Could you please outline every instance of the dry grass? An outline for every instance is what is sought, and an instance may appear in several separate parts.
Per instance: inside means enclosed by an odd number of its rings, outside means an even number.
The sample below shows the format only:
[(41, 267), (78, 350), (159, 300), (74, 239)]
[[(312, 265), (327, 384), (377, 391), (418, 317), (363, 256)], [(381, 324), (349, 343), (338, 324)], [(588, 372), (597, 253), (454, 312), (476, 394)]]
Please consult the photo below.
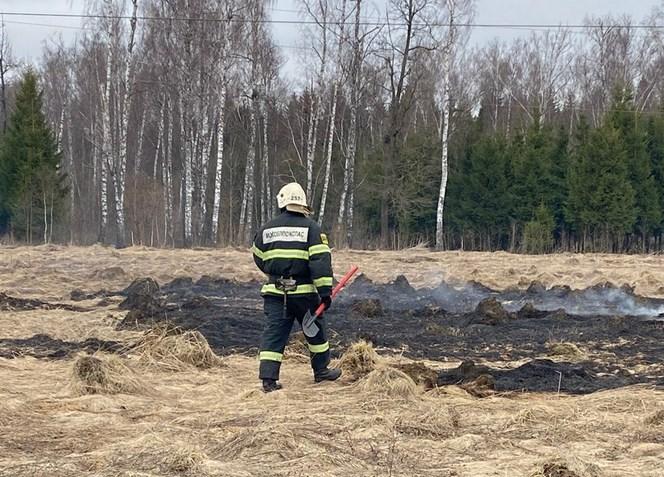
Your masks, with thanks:
[(587, 358), (587, 354), (579, 348), (576, 344), (567, 342), (550, 342), (546, 344), (549, 351), (549, 355), (563, 358), (574, 361), (578, 361), (583, 360)]
[[(353, 264), (357, 264), (362, 272), (374, 281), (388, 282), (403, 274), (415, 286), (436, 286), (442, 278), (452, 282), (475, 280), (492, 288), (526, 287), (538, 279), (544, 286), (567, 285), (573, 288), (582, 288), (608, 281), (618, 285), (627, 284), (635, 287), (637, 293), (652, 296), (664, 296), (664, 255), (565, 254), (545, 255), (516, 255), (503, 252), (433, 252), (419, 247), (398, 251), (372, 251), (334, 250), (334, 260), (337, 273), (347, 270)], [(196, 280), (204, 274), (231, 277), (241, 281), (264, 278), (255, 267), (248, 249), (233, 248), (215, 249), (154, 249), (138, 246), (120, 250), (102, 246), (78, 247), (51, 245), (34, 247), (0, 247), (0, 288), (11, 294), (57, 300), (66, 300), (74, 287), (90, 291), (102, 289), (122, 289), (134, 279), (149, 276), (161, 283), (166, 283), (178, 277), (189, 276)]]
[(392, 367), (386, 366), (378, 368), (371, 372), (359, 383), (359, 387), (363, 392), (393, 398), (412, 400), (418, 395), (418, 388), (412, 378), (402, 371)]
[(201, 475), (203, 462), (208, 459), (207, 455), (196, 446), (189, 444), (182, 444), (177, 446), (172, 446), (166, 450), (168, 450), (165, 462), (168, 470), (179, 473), (186, 472), (194, 473), (194, 475)]
[[(661, 477), (664, 458), (662, 392), (642, 385), (579, 396), (540, 394), (495, 395), (479, 400), (455, 385), (422, 393), (412, 381), (390, 368), (403, 363), (402, 357), (380, 356), (366, 343), (363, 352), (346, 359), (361, 375), (357, 383), (348, 385), (348, 370), (342, 382), (313, 384), (309, 363), (295, 360), (282, 370), (283, 391), (264, 395), (255, 379), (256, 359), (244, 356), (224, 357), (224, 365), (200, 369), (161, 357), (141, 363), (141, 352), (125, 359), (98, 353), (92, 356), (104, 363), (102, 374), (97, 363), (82, 367), (96, 392), (109, 383), (107, 357), (125, 366), (115, 369), (127, 390), (127, 376), (146, 389), (79, 395), (67, 386), (77, 359), (37, 360), (26, 356), (0, 362), (0, 477), (54, 476), (63, 477), (173, 476), (250, 477), (325, 477), (389, 475), (395, 477), (512, 477), (531, 476), (562, 477), (551, 472), (575, 472), (578, 477)], [(242, 280), (259, 277), (246, 250), (154, 250), (136, 247), (119, 251), (104, 247), (76, 248), (53, 246), (47, 247), (0, 249), (0, 290), (19, 296), (65, 302), (72, 288), (120, 290), (136, 277), (151, 276), (162, 284), (178, 276), (222, 275)], [(635, 285), (640, 293), (649, 293), (664, 283), (664, 256), (518, 256), (518, 261), (510, 254), (434, 253), (417, 249), (396, 253), (342, 251), (334, 256), (339, 272), (355, 261), (370, 278), (385, 282), (402, 272), (417, 286), (435, 284), (447, 269), (446, 279), (475, 279), (497, 289), (539, 278), (548, 286), (563, 282), (579, 288), (604, 280)], [(39, 332), (72, 342), (91, 337), (118, 340), (128, 345), (144, 338), (140, 333), (114, 330), (124, 313), (111, 306), (77, 314), (60, 310), (0, 313), (0, 337), (28, 338)], [(458, 362), (426, 363), (435, 369), (456, 367)], [(115, 267), (123, 268), (124, 278), (114, 272), (96, 273)]]
[(653, 413), (645, 418), (644, 421), (645, 424), (651, 426), (657, 426), (664, 425), (664, 408)]
[(185, 331), (168, 325), (161, 325), (147, 331), (131, 348), (131, 352), (137, 355), (141, 364), (167, 370), (180, 371), (189, 367), (205, 369), (223, 365), (222, 359), (213, 352), (205, 337), (199, 332), (195, 330), (189, 330)]
[(591, 463), (585, 462), (578, 458), (572, 457), (561, 457), (549, 460), (538, 465), (531, 477), (601, 477), (600, 469), (595, 465)]
[(190, 372), (164, 373), (149, 367), (136, 367), (140, 381), (155, 391), (148, 394), (110, 394), (75, 397), (60, 392), (62, 378), (73, 364), (65, 361), (47, 362), (24, 358), (12, 361), (12, 367), (0, 367), (0, 375), (7, 386), (0, 388), (0, 476), (56, 475), (65, 477), (133, 475), (294, 476), (293, 468), (307, 469), (301, 475), (326, 477), (350, 475), (365, 476), (384, 475), (390, 467), (392, 476), (531, 476), (548, 464), (561, 463), (582, 477), (592, 476), (591, 469), (577, 466), (578, 462), (593, 462), (604, 476), (659, 477), (664, 444), (635, 440), (647, 417), (653, 416), (661, 402), (661, 393), (645, 387), (633, 387), (584, 396), (551, 398), (549, 394), (475, 399), (454, 386), (421, 394), (411, 379), (390, 367), (402, 361), (386, 356), (380, 358), (384, 365), (354, 385), (340, 383), (312, 384), (309, 364), (292, 362), (282, 375), (284, 390), (265, 396), (254, 379), (256, 359), (233, 355), (225, 359), (226, 367)]
[(375, 370), (378, 356), (372, 345), (364, 340), (361, 340), (350, 345), (344, 353), (339, 361), (339, 365), (343, 371), (345, 376), (350, 380), (357, 380), (367, 375)]
[(69, 387), (75, 395), (102, 394), (134, 394), (147, 392), (147, 388), (138, 375), (118, 356), (98, 353), (94, 355), (83, 355), (78, 357), (73, 364), (70, 379)]

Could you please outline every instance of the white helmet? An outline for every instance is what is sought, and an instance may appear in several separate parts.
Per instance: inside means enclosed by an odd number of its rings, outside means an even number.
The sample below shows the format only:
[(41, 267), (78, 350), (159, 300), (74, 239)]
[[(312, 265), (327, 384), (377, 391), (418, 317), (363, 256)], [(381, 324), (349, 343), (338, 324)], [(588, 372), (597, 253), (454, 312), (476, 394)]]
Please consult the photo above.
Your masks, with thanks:
[(285, 208), (290, 211), (301, 213), (307, 215), (311, 214), (311, 210), (307, 204), (306, 194), (302, 187), (296, 182), (287, 184), (281, 188), (277, 196), (277, 202), (279, 209)]

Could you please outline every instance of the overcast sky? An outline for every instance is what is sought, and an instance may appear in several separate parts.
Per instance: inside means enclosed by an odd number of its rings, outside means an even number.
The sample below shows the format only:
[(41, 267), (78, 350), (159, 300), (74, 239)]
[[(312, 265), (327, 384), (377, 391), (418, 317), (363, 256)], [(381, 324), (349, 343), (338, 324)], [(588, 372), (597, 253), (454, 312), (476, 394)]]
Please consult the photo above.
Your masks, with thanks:
[[(654, 7), (663, 4), (663, 0), (476, 0), (477, 10), (475, 23), (516, 23), (579, 24), (589, 15), (620, 14), (627, 13), (639, 22), (648, 15)], [(77, 35), (81, 35), (81, 20), (68, 18), (22, 17), (4, 15), (4, 19), (15, 56), (29, 62), (37, 62), (41, 56), (42, 45), (46, 42), (51, 42), (62, 36), (65, 42), (73, 42)], [(87, 0), (0, 0), (0, 11), (7, 12), (70, 13), (83, 13)], [(289, 74), (293, 74), (297, 67), (297, 48), (300, 31), (298, 25), (273, 25), (275, 41), (284, 48), (287, 63), (284, 67)], [(512, 29), (476, 28), (470, 40), (478, 45), (497, 37), (507, 40), (529, 33)], [(297, 16), (299, 0), (276, 0), (271, 10), (272, 18), (279, 20), (291, 20)], [(375, 5), (384, 5), (387, 0), (372, 0)]]

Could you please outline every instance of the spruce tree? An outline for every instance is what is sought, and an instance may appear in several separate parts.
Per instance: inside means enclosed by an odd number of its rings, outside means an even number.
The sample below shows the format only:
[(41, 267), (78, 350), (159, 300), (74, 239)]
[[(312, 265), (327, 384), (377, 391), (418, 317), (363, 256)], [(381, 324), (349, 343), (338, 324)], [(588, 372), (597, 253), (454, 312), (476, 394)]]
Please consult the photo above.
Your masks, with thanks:
[(47, 123), (42, 110), (42, 95), (38, 89), (38, 78), (32, 70), (28, 70), (20, 81), (14, 111), (10, 118), (9, 127), (3, 138), (0, 154), (0, 190), (4, 191), (1, 206), (17, 238), (31, 242), (35, 240), (47, 242), (52, 238), (54, 223), (61, 213), (63, 200), (66, 194), (65, 177), (60, 171), (60, 157), (54, 135)]
[(647, 132), (633, 104), (631, 91), (628, 87), (615, 91), (611, 110), (607, 117), (607, 123), (618, 131), (620, 139), (625, 149), (630, 181), (635, 192), (635, 210), (636, 216), (635, 231), (642, 239), (642, 245), (645, 249), (647, 243), (647, 237), (657, 229), (662, 219), (662, 212), (659, 193), (655, 178), (652, 172), (651, 161), (647, 147)]
[[(651, 167), (658, 195), (660, 210), (664, 211), (664, 115), (664, 106), (658, 114), (651, 116), (647, 124), (647, 149), (650, 160)], [(658, 225), (657, 223), (656, 232), (661, 234), (663, 230), (662, 219)]]
[(509, 153), (508, 145), (501, 135), (483, 138), (473, 145), (470, 154), (463, 187), (465, 197), (463, 201), (462, 212), (467, 218), (469, 227), (480, 235), (483, 249), (494, 249), (508, 246), (508, 239), (512, 211), (514, 207), (510, 190), (511, 174), (508, 157)]
[(571, 161), (568, 178), (569, 192), (565, 210), (567, 219), (581, 237), (593, 239), (602, 238), (601, 248), (615, 245), (623, 236), (631, 231), (636, 221), (635, 193), (629, 178), (627, 153), (619, 131), (607, 123), (596, 130), (590, 130), (586, 122), (582, 120), (575, 139), (576, 145)]

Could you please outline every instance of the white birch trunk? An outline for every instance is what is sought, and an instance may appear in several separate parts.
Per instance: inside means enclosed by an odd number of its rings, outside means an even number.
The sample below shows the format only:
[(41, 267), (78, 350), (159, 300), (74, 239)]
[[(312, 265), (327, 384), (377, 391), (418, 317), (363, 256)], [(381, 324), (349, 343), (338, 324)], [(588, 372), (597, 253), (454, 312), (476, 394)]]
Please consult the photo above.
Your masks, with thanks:
[(455, 45), (455, 41), (456, 37), (455, 32), (454, 16), (456, 7), (455, 0), (448, 0), (449, 22), (448, 39), (443, 59), (444, 77), (444, 89), (442, 103), (443, 127), (441, 141), (441, 178), (437, 208), (435, 245), (436, 249), (441, 250), (444, 245), (444, 208), (448, 175), (448, 155), (449, 133), (450, 111), (450, 95), (451, 91), (450, 76), (451, 61)]
[(315, 100), (312, 88), (311, 109), (309, 117), (309, 124), (307, 136), (307, 145), (306, 168), (306, 194), (309, 201), (311, 201), (311, 196), (313, 181), (313, 166), (314, 158), (315, 140), (316, 140), (314, 131), (316, 127), (315, 108)]
[(139, 131), (137, 150), (135, 159), (134, 164), (134, 176), (137, 176), (139, 174), (142, 160), (144, 139), (145, 126), (146, 122), (147, 108), (143, 108), (143, 111), (141, 117), (141, 121)]
[(58, 149), (58, 153), (62, 153), (63, 149), (62, 145), (64, 133), (65, 113), (66, 107), (66, 99), (64, 99), (60, 116), (58, 126), (56, 137), (56, 141)]
[(443, 121), (441, 162), (441, 180), (440, 185), (436, 219), (436, 249), (443, 249), (444, 225), (444, 206), (446, 193), (446, 189), (448, 177), (448, 154), (449, 132), (449, 122), (450, 118), (449, 107), (450, 98), (449, 77), (449, 61), (445, 61), (445, 90), (442, 103), (443, 113)]
[(114, 182), (116, 214), (116, 220), (118, 231), (118, 240), (120, 246), (124, 246), (126, 238), (126, 229), (124, 209), (125, 183), (127, 159), (128, 141), (128, 120), (131, 103), (130, 103), (133, 86), (132, 70), (131, 66), (132, 60), (137, 18), (137, 0), (132, 0), (133, 6), (131, 21), (129, 42), (124, 67), (124, 90), (121, 102), (119, 104), (121, 113), (120, 122), (120, 131), (119, 152), (116, 156), (117, 162), (113, 176)]
[(331, 169), (331, 160), (333, 149), (336, 118), (336, 110), (338, 90), (341, 79), (341, 66), (343, 59), (343, 48), (346, 10), (347, 0), (343, 0), (341, 7), (340, 32), (337, 53), (337, 65), (339, 69), (336, 74), (332, 91), (332, 103), (329, 126), (328, 147), (326, 161), (326, 165), (323, 190), (321, 199), (321, 203), (319, 211), (318, 222), (322, 224), (324, 217), (329, 185)]
[(90, 126), (88, 126), (89, 132), (89, 139), (91, 146), (91, 159), (93, 172), (92, 183), (94, 188), (97, 189), (98, 181), (98, 149), (97, 144), (98, 140), (96, 123), (97, 119), (96, 116), (97, 114), (92, 107), (91, 109), (93, 112), (90, 118)]
[(241, 239), (248, 243), (250, 237), (253, 218), (254, 192), (255, 149), (257, 124), (256, 126), (255, 100), (252, 100), (250, 111), (250, 139), (249, 150), (247, 154), (247, 163), (245, 171), (243, 199), (242, 200), (240, 215), (240, 224), (242, 236)]
[(186, 244), (190, 245), (193, 237), (192, 222), (193, 183), (192, 176), (192, 139), (188, 137), (185, 125), (187, 120), (184, 102), (181, 94), (179, 98), (181, 136), (182, 147), (184, 154), (184, 175), (182, 201), (184, 217), (184, 236)]
[(331, 170), (331, 161), (333, 149), (335, 126), (337, 95), (338, 84), (336, 81), (333, 88), (332, 101), (328, 138), (326, 164), (324, 182), (319, 213), (318, 222), (322, 224), (324, 217), (328, 192)]
[(208, 186), (209, 181), (208, 178), (210, 157), (212, 157), (214, 136), (213, 131), (216, 113), (214, 108), (210, 107), (208, 110), (208, 117), (206, 120), (206, 127), (204, 136), (205, 142), (203, 153), (204, 155), (202, 163), (200, 190), (200, 198), (201, 221), (199, 225), (199, 236), (201, 239), (207, 220), (207, 208)]
[(43, 241), (44, 244), (48, 243), (48, 212), (46, 196), (46, 190), (44, 187), (43, 194), (43, 220), (44, 224)]
[(73, 126), (71, 107), (68, 101), (67, 106), (67, 145), (68, 173), (70, 182), (69, 199), (70, 223), (70, 243), (73, 242), (73, 227), (72, 225), (75, 208), (75, 187), (77, 187), (76, 174), (74, 162), (73, 145), (73, 136), (72, 132)]
[[(262, 154), (263, 152), (262, 165), (262, 194), (264, 206), (264, 210), (262, 220), (265, 221), (268, 219), (272, 205), (269, 192), (269, 183), (270, 179), (269, 174), (269, 161), (268, 138), (268, 112), (267, 97), (264, 97), (262, 103), (263, 129), (263, 147)], [(307, 196), (309, 201), (312, 201), (311, 196)]]
[[(159, 160), (159, 156), (162, 151), (162, 143), (164, 131), (164, 124), (165, 120), (164, 118), (165, 98), (162, 98), (161, 103), (159, 114), (158, 126), (157, 137), (157, 141), (155, 149), (155, 154), (153, 164), (153, 179), (156, 180)], [(163, 173), (162, 176), (163, 179)]]
[(106, 71), (105, 88), (102, 97), (102, 139), (101, 162), (101, 238), (105, 241), (108, 222), (108, 177), (111, 159), (111, 129), (110, 120), (111, 98), (110, 99), (112, 59), (110, 44), (110, 33), (109, 36), (109, 42), (107, 46), (107, 56)]
[(224, 151), (225, 115), (225, 110), (226, 96), (227, 92), (225, 78), (222, 82), (219, 100), (219, 116), (217, 124), (217, 148), (214, 193), (212, 219), (212, 228), (211, 232), (213, 241), (216, 244), (218, 240), (218, 234), (221, 193), (222, 179), (222, 174)]
[[(359, 77), (361, 65), (360, 23), (361, 17), (361, 0), (356, 0), (353, 54), (353, 61), (351, 71), (351, 76), (350, 122), (348, 144), (344, 173), (343, 187), (340, 202), (338, 217), (338, 226), (343, 225), (346, 212), (346, 208), (347, 198), (352, 201), (353, 195), (350, 191), (354, 186), (354, 169), (356, 152), (357, 136), (357, 124), (359, 93)], [(347, 222), (347, 243), (349, 246), (352, 235), (352, 206), (349, 202), (348, 207), (348, 212), (350, 216)]]
[(164, 141), (163, 153), (162, 156), (163, 160), (162, 169), (162, 179), (164, 194), (164, 235), (165, 239), (170, 238), (172, 243), (174, 222), (173, 209), (174, 197), (173, 193), (172, 170), (172, 149), (173, 115), (171, 110), (167, 108), (168, 120), (168, 126), (167, 135)]

